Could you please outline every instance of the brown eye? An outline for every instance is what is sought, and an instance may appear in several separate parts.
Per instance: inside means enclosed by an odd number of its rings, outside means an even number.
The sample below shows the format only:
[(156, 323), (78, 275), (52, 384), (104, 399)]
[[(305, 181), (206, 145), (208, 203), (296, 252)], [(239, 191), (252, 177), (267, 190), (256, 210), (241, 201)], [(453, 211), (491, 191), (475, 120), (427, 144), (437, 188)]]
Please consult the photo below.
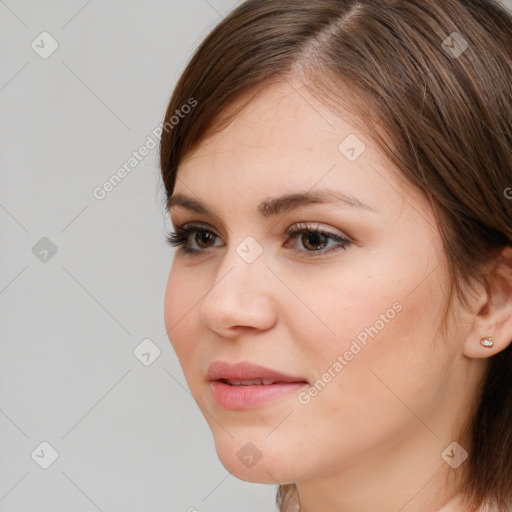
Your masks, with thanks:
[(170, 245), (174, 247), (180, 247), (179, 251), (185, 254), (191, 255), (202, 252), (208, 248), (220, 245), (215, 243), (219, 237), (216, 234), (202, 225), (188, 225), (186, 226), (176, 226), (176, 231), (167, 234), (167, 240)]
[[(305, 247), (310, 250), (317, 250), (321, 249), (325, 247), (328, 241), (328, 237), (323, 234), (319, 232), (310, 232), (302, 234), (302, 242)], [(320, 245), (320, 247), (317, 246)]]
[[(309, 257), (304, 255), (317, 256), (324, 255), (342, 249), (346, 249), (353, 243), (347, 239), (325, 230), (321, 229), (319, 225), (315, 226), (307, 223), (297, 225), (289, 229), (286, 234), (289, 238), (285, 246), (295, 245), (295, 248), (292, 247), (293, 252), (300, 257)], [(295, 239), (294, 245), (289, 243)]]
[(215, 237), (211, 232), (207, 231), (197, 231), (196, 233), (195, 240), (199, 247), (204, 248), (208, 248), (209, 246), (209, 242), (213, 242), (215, 241)]

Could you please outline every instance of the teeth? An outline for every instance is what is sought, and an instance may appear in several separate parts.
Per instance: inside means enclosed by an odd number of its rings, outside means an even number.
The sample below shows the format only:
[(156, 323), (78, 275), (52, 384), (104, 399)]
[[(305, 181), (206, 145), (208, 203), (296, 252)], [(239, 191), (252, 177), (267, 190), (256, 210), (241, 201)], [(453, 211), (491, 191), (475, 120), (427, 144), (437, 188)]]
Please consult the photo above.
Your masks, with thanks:
[(227, 382), (231, 385), (239, 386), (242, 385), (268, 385), (274, 383), (274, 381), (270, 379), (250, 379), (246, 380), (227, 380)]

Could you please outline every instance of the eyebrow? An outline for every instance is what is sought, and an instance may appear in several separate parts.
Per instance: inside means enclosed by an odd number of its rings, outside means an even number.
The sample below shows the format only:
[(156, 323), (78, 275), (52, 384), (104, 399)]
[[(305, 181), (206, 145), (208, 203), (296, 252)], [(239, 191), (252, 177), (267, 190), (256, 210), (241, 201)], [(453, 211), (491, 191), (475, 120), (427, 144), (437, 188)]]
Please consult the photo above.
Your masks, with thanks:
[[(336, 191), (326, 189), (323, 190), (299, 192), (265, 200), (258, 205), (257, 210), (260, 215), (266, 218), (290, 211), (305, 206), (313, 204), (334, 204), (377, 213), (375, 209), (362, 201), (351, 195)], [(193, 198), (180, 193), (173, 194), (168, 202), (168, 210), (174, 207), (180, 207), (201, 214), (218, 216), (215, 211), (202, 202)]]

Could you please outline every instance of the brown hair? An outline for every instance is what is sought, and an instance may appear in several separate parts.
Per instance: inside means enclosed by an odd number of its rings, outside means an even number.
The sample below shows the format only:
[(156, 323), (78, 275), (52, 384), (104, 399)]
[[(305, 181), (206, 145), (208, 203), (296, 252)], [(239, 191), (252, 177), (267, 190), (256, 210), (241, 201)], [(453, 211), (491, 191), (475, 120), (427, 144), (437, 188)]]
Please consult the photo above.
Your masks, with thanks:
[[(461, 303), (467, 306), (467, 291), (486, 278), (485, 269), (504, 247), (512, 245), (512, 200), (507, 200), (505, 192), (512, 183), (512, 15), (496, 1), (476, 0), (249, 0), (241, 4), (210, 33), (196, 51), (175, 88), (165, 116), (165, 123), (193, 97), (196, 107), (176, 124), (166, 125), (160, 145), (160, 164), (169, 206), (180, 161), (209, 134), (222, 128), (244, 105), (221, 123), (223, 111), (229, 103), (259, 86), (298, 75), (325, 105), (351, 112), (405, 178), (425, 194), (434, 209), (452, 277), (451, 298), (454, 290)], [(474, 508), (487, 501), (505, 511), (512, 511), (512, 345), (492, 357), (475, 401), (475, 410), (467, 425), (471, 438), (464, 493)], [(295, 484), (279, 485), (277, 500), (281, 512), (290, 510)]]

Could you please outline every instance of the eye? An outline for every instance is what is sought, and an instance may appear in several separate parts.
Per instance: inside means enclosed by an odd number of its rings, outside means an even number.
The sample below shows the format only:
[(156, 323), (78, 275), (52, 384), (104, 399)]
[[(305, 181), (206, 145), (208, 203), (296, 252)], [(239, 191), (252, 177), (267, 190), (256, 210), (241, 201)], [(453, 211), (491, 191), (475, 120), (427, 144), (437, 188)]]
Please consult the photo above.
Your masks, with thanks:
[[(181, 250), (186, 254), (201, 252), (205, 249), (212, 246), (210, 243), (215, 240), (216, 234), (212, 231), (201, 225), (176, 226), (175, 231), (167, 233), (166, 239), (169, 244), (174, 247), (182, 246)], [(198, 248), (193, 246), (190, 241), (191, 235), (195, 235), (192, 240), (197, 244)]]
[[(333, 252), (333, 250), (345, 249), (352, 243), (348, 240), (338, 235), (320, 228), (318, 224), (314, 226), (305, 223), (303, 224), (295, 225), (286, 232), (287, 236), (291, 239), (297, 239), (301, 242), (302, 246), (306, 248), (306, 251), (298, 251), (294, 249), (294, 251), (298, 253), (303, 252), (313, 252), (321, 255)], [(335, 242), (334, 245), (329, 245), (331, 242)]]
[[(290, 240), (299, 239), (305, 250), (291, 249), (294, 253), (298, 254), (302, 257), (306, 257), (326, 254), (341, 249), (346, 249), (352, 242), (336, 234), (332, 233), (313, 225), (303, 223), (291, 227), (286, 233), (288, 238), (284, 246), (289, 248)], [(176, 226), (176, 231), (167, 233), (167, 242), (174, 247), (182, 246), (180, 250), (187, 254), (196, 254), (202, 252), (211, 247), (215, 247), (214, 243), (218, 237), (213, 231), (202, 225), (194, 224), (182, 226)]]

